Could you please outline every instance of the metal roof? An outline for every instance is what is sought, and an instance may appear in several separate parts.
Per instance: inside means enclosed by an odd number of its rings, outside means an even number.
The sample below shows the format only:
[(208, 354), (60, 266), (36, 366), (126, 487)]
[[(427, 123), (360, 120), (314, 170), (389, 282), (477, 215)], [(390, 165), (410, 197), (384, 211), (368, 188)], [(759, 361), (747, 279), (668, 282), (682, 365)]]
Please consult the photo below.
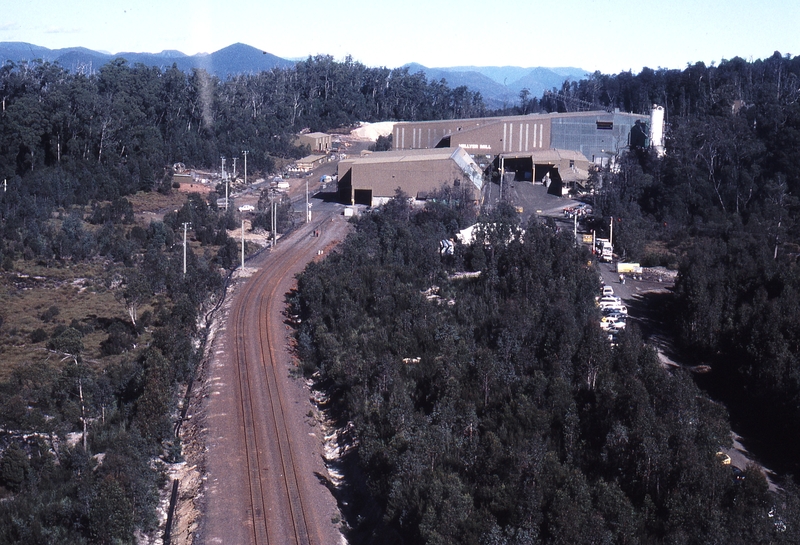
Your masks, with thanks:
[(381, 152), (371, 152), (355, 158), (351, 157), (341, 161), (341, 163), (355, 163), (364, 164), (387, 163), (417, 162), (424, 161), (436, 161), (450, 158), (459, 153), (460, 148), (434, 148), (430, 149), (397, 150)]
[(547, 150), (541, 150), (522, 152), (505, 152), (498, 154), (504, 158), (526, 158), (530, 157), (534, 163), (539, 163), (556, 162), (567, 159), (567, 160), (582, 161), (588, 163), (588, 159), (581, 153), (573, 150), (557, 149), (549, 149)]
[[(480, 126), (506, 121), (518, 122), (527, 120), (534, 121), (545, 119), (573, 118), (578, 117), (597, 117), (630, 116), (645, 119), (649, 119), (649, 114), (636, 114), (627, 112), (600, 110), (591, 110), (593, 111), (565, 112), (535, 113), (523, 115), (514, 115), (478, 118), (453, 119), (443, 120), (409, 121), (396, 123), (395, 126), (451, 123), (456, 124), (461, 123), (480, 122)], [(476, 127), (471, 127), (463, 130), (471, 130)]]

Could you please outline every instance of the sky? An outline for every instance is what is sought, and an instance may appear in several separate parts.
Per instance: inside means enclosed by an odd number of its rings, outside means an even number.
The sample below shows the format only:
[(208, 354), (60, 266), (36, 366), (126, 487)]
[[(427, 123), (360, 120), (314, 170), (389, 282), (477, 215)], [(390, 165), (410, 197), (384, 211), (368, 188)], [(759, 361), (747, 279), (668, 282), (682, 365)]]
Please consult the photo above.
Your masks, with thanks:
[(748, 60), (770, 57), (774, 51), (794, 56), (800, 53), (800, 3), (796, 0), (676, 0), (657, 2), (645, 0), (469, 0), (335, 1), (236, 0), (84, 0), (69, 2), (62, 0), (0, 0), (0, 41), (26, 42), (52, 49), (80, 46), (110, 53), (177, 50), (186, 54), (211, 53), (239, 41), (283, 58), (297, 59), (324, 53), (342, 61), (347, 55), (367, 66), (395, 68), (414, 61), (428, 67), (475, 66), (574, 67), (611, 74), (630, 70), (637, 74), (643, 67), (681, 69), (696, 62), (715, 63), (738, 56)]

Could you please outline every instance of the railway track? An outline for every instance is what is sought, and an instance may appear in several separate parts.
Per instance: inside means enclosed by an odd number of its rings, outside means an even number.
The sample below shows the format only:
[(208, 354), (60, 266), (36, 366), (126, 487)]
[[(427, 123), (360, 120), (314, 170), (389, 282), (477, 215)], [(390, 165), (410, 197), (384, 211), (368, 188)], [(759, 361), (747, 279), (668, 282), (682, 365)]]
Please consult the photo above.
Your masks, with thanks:
[(280, 380), (286, 373), (285, 366), (280, 364), (280, 351), (284, 349), (285, 331), (281, 317), (287, 283), (315, 255), (321, 240), (310, 236), (310, 231), (331, 218), (324, 214), (308, 227), (293, 235), (301, 238), (278, 246), (269, 256), (264, 267), (247, 282), (231, 308), (230, 325), (235, 340), (232, 352), (237, 379), (236, 386), (240, 414), (249, 498), (247, 522), (252, 544), (320, 544), (319, 534), (308, 511), (309, 504), (297, 459), (297, 454)]

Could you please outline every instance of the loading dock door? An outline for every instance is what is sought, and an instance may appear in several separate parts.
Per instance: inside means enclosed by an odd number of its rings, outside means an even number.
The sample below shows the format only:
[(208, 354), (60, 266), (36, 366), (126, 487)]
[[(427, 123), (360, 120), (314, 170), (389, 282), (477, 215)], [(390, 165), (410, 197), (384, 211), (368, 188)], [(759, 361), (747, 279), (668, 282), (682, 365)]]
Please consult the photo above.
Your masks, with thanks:
[(531, 157), (519, 157), (517, 158), (504, 158), (504, 167), (506, 173), (514, 171), (514, 181), (533, 181), (533, 165)]
[(372, 205), (372, 189), (355, 189), (354, 194), (354, 203), (368, 206)]

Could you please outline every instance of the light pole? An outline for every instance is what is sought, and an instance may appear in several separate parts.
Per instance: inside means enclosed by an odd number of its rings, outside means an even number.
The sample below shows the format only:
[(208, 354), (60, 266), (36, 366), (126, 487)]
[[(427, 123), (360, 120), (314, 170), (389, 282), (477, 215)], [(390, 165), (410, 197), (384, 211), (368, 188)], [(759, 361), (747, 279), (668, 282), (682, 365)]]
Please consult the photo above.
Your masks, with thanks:
[(242, 152), (244, 156), (244, 181), (245, 187), (247, 184), (247, 156), (248, 152), (247, 150), (243, 150)]
[(245, 232), (244, 220), (242, 220), (241, 229), (242, 229), (241, 234), (242, 245), (241, 258), (241, 264), (242, 270), (244, 270), (245, 264), (245, 245), (244, 230)]

